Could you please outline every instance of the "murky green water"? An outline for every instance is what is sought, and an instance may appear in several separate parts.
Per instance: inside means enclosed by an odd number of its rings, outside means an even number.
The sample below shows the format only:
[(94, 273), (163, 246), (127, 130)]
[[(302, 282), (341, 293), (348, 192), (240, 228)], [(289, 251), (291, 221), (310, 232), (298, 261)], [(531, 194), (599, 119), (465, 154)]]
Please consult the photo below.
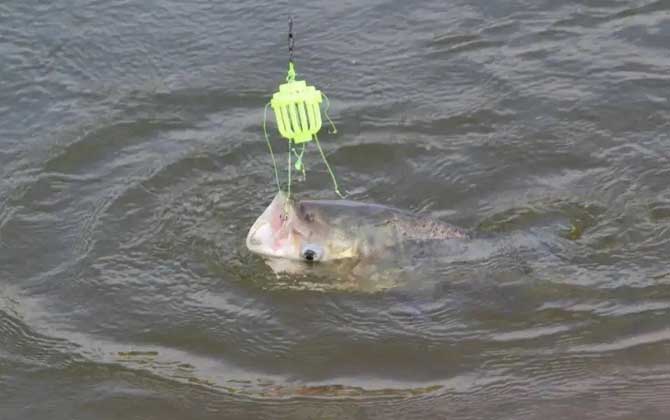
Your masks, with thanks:
[[(666, 1), (507, 1), (343, 2), (83, 1), (48, 2), (11, 0), (0, 3), (0, 419), (433, 419), (664, 419), (670, 416), (670, 54), (670, 3)], [(329, 94), (338, 135), (322, 137), (329, 158), (351, 198), (391, 205), (432, 215), (476, 232), (479, 238), (462, 254), (429, 260), (397, 287), (359, 290), (302, 279), (277, 279), (262, 261), (245, 250), (243, 236), (275, 193), (270, 162), (260, 127), (263, 106), (284, 76), (286, 61), (286, 21), (289, 10), (296, 15), (296, 61), (302, 75)], [(311, 198), (333, 198), (329, 179), (314, 148), (307, 157), (309, 179), (299, 188)]]

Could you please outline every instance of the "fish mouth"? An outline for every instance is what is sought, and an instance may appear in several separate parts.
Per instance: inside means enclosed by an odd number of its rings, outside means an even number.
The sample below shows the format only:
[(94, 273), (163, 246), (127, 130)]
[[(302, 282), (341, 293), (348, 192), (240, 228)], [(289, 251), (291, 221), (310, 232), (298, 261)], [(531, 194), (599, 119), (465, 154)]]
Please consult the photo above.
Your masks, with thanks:
[(246, 239), (246, 245), (249, 251), (267, 257), (297, 260), (301, 260), (297, 251), (300, 239), (293, 231), (284, 232), (278, 231), (272, 227), (270, 222), (264, 221), (257, 221), (250, 229)]
[(271, 226), (265, 222), (260, 224), (258, 220), (250, 229), (246, 238), (246, 246), (250, 251), (258, 254), (271, 256), (267, 249), (270, 246), (262, 239), (267, 238), (271, 238), (272, 232)]
[(259, 248), (262, 244), (260, 240), (256, 238), (256, 232), (258, 228), (254, 224), (250, 229), (247, 235), (245, 243), (247, 248), (251, 251), (256, 252), (258, 252)]

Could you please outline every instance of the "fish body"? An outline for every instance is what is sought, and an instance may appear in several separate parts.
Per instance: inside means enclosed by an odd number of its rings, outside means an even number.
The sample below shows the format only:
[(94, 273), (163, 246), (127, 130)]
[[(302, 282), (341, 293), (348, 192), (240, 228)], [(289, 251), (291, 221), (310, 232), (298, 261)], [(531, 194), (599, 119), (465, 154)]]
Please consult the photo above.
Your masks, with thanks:
[(270, 258), (309, 262), (327, 262), (349, 260), (361, 260), (386, 256), (403, 248), (405, 244), (424, 241), (437, 241), (455, 239), (466, 239), (468, 236), (464, 230), (431, 218), (386, 206), (345, 200), (301, 200), (289, 199), (284, 191), (280, 191), (251, 227), (246, 239), (246, 246), (252, 252)]

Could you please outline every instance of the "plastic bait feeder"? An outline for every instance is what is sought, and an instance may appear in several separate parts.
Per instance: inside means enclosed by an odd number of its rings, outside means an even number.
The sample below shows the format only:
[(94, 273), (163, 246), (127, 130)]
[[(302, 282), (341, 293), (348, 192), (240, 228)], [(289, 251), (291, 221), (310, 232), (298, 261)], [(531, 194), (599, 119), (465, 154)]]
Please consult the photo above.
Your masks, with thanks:
[(270, 102), (273, 109), (278, 130), (281, 136), (297, 144), (305, 143), (311, 141), (321, 128), (322, 122), (320, 105), (322, 101), (322, 93), (313, 86), (309, 85), (304, 80), (296, 81), (293, 63), (290, 63), (287, 79), (287, 83), (281, 84), (278, 91), (274, 94)]
[[(292, 30), (293, 20), (289, 17), (289, 65), (285, 83), (280, 85), (278, 91), (274, 93), (269, 103), (265, 105), (263, 124), (263, 129), (268, 147), (272, 158), (277, 188), (281, 190), (276, 160), (266, 128), (268, 106), (272, 108), (280, 135), (288, 141), (288, 171), (287, 192), (290, 197), (292, 176), (291, 171), (292, 154), (296, 155), (295, 169), (302, 172), (303, 180), (305, 176), (305, 168), (303, 164), (303, 159), (306, 143), (314, 140), (324, 163), (332, 180), (335, 191), (340, 198), (344, 198), (339, 189), (335, 175), (327, 160), (317, 135), (322, 126), (321, 105), (325, 97), (326, 101), (325, 117), (331, 125), (333, 135), (337, 132), (334, 124), (328, 116), (328, 110), (330, 103), (327, 96), (313, 86), (309, 85), (303, 80), (295, 80), (296, 74), (293, 59), (294, 38)], [(295, 144), (301, 146), (299, 154), (294, 148)]]

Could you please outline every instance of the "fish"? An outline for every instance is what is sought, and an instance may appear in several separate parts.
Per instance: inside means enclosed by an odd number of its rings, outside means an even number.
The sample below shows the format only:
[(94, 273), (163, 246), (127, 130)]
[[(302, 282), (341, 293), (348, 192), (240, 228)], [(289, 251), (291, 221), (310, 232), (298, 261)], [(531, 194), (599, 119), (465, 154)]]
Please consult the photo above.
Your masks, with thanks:
[[(383, 205), (347, 200), (315, 200), (290, 198), (284, 191), (280, 190), (269, 205), (252, 225), (246, 238), (246, 246), (250, 252), (272, 260), (313, 265), (319, 263), (374, 260), (385, 258), (393, 260), (411, 244), (426, 242), (437, 243), (448, 240), (465, 240), (470, 237), (466, 230), (427, 216)], [(288, 267), (293, 264), (283, 264)]]

